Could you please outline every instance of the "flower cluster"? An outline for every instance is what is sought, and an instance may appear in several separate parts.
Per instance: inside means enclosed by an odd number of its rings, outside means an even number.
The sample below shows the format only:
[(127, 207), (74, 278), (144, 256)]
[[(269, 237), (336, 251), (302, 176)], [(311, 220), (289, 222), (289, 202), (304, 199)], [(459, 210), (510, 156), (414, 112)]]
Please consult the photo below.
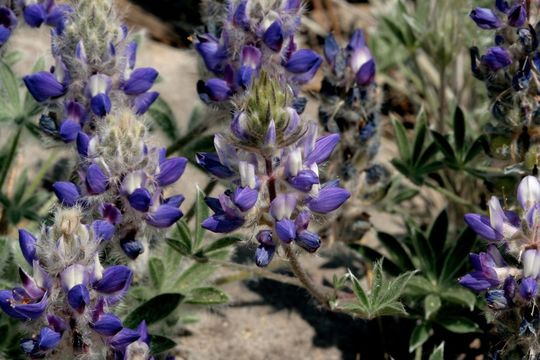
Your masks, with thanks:
[[(325, 40), (324, 51), (325, 58), (328, 66), (322, 85), (320, 93), (321, 104), (319, 108), (319, 120), (327, 131), (341, 134), (342, 140), (334, 158), (332, 173), (338, 175), (346, 182), (349, 189), (354, 192), (359, 187), (366, 187), (366, 184), (358, 184), (359, 179), (366, 180), (357, 173), (364, 171), (371, 173), (384, 171), (384, 166), (377, 164), (370, 164), (378, 152), (379, 144), (379, 126), (380, 96), (375, 80), (376, 65), (372, 55), (366, 44), (363, 30), (356, 30), (348, 43), (344, 48), (340, 47), (333, 35), (329, 35)], [(388, 179), (381, 179), (381, 181), (387, 183)]]
[(179, 180), (186, 167), (187, 159), (180, 157), (166, 158), (164, 148), (152, 148), (147, 146), (146, 127), (128, 108), (113, 113), (101, 120), (99, 128), (92, 137), (80, 132), (77, 141), (77, 147), (81, 160), (79, 169), (80, 185), (66, 181), (57, 182), (53, 185), (54, 191), (61, 203), (66, 207), (81, 206), (90, 217), (100, 219), (94, 223), (94, 230), (100, 234), (103, 241), (113, 240), (113, 244), (120, 247), (127, 258), (136, 259), (144, 250), (145, 244), (155, 231), (172, 226), (183, 214), (179, 208), (185, 198), (181, 195), (165, 196), (165, 189)]
[[(474, 271), (460, 279), (460, 284), (476, 292), (486, 292), (486, 297), (489, 307), (494, 310), (499, 311), (515, 308), (526, 308), (525, 312), (530, 311), (538, 296), (538, 282), (540, 274), (540, 252), (538, 234), (540, 223), (540, 183), (535, 176), (527, 176), (520, 183), (517, 192), (517, 199), (521, 207), (520, 215), (514, 211), (504, 211), (497, 197), (492, 197), (489, 203), (489, 217), (477, 214), (465, 214), (465, 221), (477, 234), (489, 241), (487, 251), (476, 254), (471, 254), (470, 258)], [(512, 262), (505, 260), (499, 251), (500, 248), (508, 256), (513, 258)]]
[[(79, 2), (78, 7), (71, 11), (62, 32), (52, 32), (52, 48), (55, 64), (49, 71), (41, 71), (25, 77), (24, 82), (29, 91), (38, 102), (48, 105), (49, 113), (40, 118), (40, 127), (47, 135), (67, 143), (75, 141), (80, 133), (93, 134), (99, 120), (116, 108), (129, 107), (138, 115), (144, 114), (158, 96), (157, 92), (150, 91), (159, 73), (151, 67), (135, 68), (137, 43), (129, 40), (127, 27), (118, 22), (112, 3), (104, 0), (93, 2)], [(92, 27), (87, 23), (92, 18)]]
[(510, 1), (497, 0), (493, 8), (474, 8), (469, 15), (475, 23), (482, 29), (495, 31), (495, 44), (481, 56), (478, 47), (471, 48), (472, 71), (477, 78), (485, 82), (489, 97), (492, 101), (491, 111), (494, 121), (488, 126), (487, 130), (492, 139), (493, 152), (495, 157), (503, 160), (512, 159), (514, 163), (524, 161), (527, 168), (531, 169), (537, 161), (537, 155), (540, 151), (536, 126), (540, 112), (536, 99), (538, 85), (533, 74), (540, 69), (540, 56), (535, 25), (529, 23), (530, 14), (533, 14), (538, 6), (538, 2)]
[(281, 85), (264, 73), (260, 78), (254, 80), (246, 102), (234, 116), (229, 133), (215, 135), (215, 146), (217, 153), (198, 153), (198, 163), (214, 176), (228, 181), (229, 189), (217, 198), (207, 198), (207, 203), (215, 214), (202, 223), (203, 227), (217, 233), (227, 233), (243, 227), (253, 230), (259, 243), (256, 253), (256, 265), (268, 266), (278, 246), (288, 246), (293, 243), (310, 252), (316, 251), (321, 244), (319, 235), (307, 229), (311, 220), (317, 214), (326, 214), (340, 207), (351, 196), (348, 191), (337, 186), (337, 181), (320, 184), (319, 166), (329, 158), (339, 141), (339, 134), (333, 134), (317, 138), (317, 127), (315, 123), (305, 124), (288, 102), (292, 98)]
[(37, 28), (44, 24), (53, 28), (56, 33), (62, 33), (65, 26), (66, 17), (72, 10), (70, 6), (65, 4), (58, 5), (52, 0), (36, 1), (20, 0), (12, 7), (0, 4), (0, 47), (7, 42), (18, 23), (16, 12), (22, 13), (25, 23), (31, 27)]
[(121, 300), (131, 284), (132, 272), (128, 267), (120, 265), (103, 267), (100, 261), (99, 252), (102, 239), (100, 234), (95, 231), (95, 224), (88, 225), (81, 223), (82, 214), (79, 208), (59, 209), (56, 212), (53, 225), (44, 228), (37, 238), (26, 230), (19, 230), (19, 243), (23, 255), (32, 270), (32, 276), (21, 267), (19, 270), (22, 286), (9, 290), (0, 290), (0, 309), (9, 316), (23, 321), (33, 336), (21, 341), (21, 346), (30, 358), (54, 357), (71, 358), (98, 356), (104, 357), (107, 352), (119, 358), (132, 351), (145, 347), (147, 355), (149, 339), (144, 322), (135, 330), (123, 327), (121, 320), (111, 312), (111, 308)]
[[(83, 207), (87, 219), (101, 219), (95, 225), (95, 230), (105, 242), (114, 239), (113, 244), (121, 249), (128, 258), (135, 259), (144, 251), (145, 244), (156, 229), (169, 227), (183, 215), (179, 208), (184, 198), (180, 195), (165, 198), (164, 189), (178, 180), (184, 171), (187, 159), (178, 157), (166, 159), (165, 150), (147, 146), (147, 129), (140, 115), (144, 114), (159, 94), (149, 90), (159, 74), (154, 68), (135, 68), (137, 44), (128, 40), (127, 28), (117, 21), (112, 2), (101, 0), (93, 2), (80, 2), (67, 23), (63, 33), (53, 33), (52, 47), (56, 65), (49, 71), (42, 71), (24, 78), (27, 88), (37, 101), (48, 103), (49, 113), (40, 118), (40, 127), (49, 135), (66, 143), (75, 143), (79, 156), (78, 173), (80, 182), (56, 182), (52, 188), (63, 205), (68, 207), (79, 206)], [(88, 24), (88, 19), (92, 19), (92, 28)]]
[[(285, 86), (290, 86), (295, 90), (298, 85), (304, 84), (311, 80), (322, 63), (321, 57), (309, 49), (297, 49), (294, 36), (300, 22), (302, 9), (300, 0), (282, 0), (270, 2), (263, 2), (251, 0), (228, 0), (226, 6), (226, 13), (219, 35), (209, 33), (196, 35), (195, 40), (195, 49), (201, 56), (207, 69), (214, 76), (204, 81), (200, 81), (197, 87), (200, 97), (204, 102), (213, 104), (224, 102), (236, 94), (242, 94), (258, 76), (262, 68), (272, 78), (280, 81)], [(297, 111), (302, 112), (305, 101), (299, 98), (294, 104)]]

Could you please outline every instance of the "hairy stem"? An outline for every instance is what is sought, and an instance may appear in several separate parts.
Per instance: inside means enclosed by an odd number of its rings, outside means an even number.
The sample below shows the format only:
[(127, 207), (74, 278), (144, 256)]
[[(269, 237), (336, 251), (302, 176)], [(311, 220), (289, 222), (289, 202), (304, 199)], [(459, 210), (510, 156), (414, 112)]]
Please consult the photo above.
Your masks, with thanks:
[(283, 246), (285, 253), (290, 265), (293, 272), (301, 283), (302, 283), (304, 288), (309, 291), (312, 296), (327, 310), (332, 310), (329, 301), (331, 298), (330, 294), (325, 294), (312, 280), (308, 274), (302, 266), (299, 261), (290, 245), (286, 245), (288, 246)]
[[(326, 295), (312, 280), (298, 260), (291, 246), (289, 245), (282, 245), (286, 256), (293, 272), (299, 281), (303, 286), (325, 309), (332, 310), (329, 301), (331, 297)], [(276, 187), (275, 180), (273, 176), (273, 169), (272, 160), (266, 157), (265, 162), (266, 171), (268, 178), (267, 184), (270, 200), (270, 202), (276, 198)]]
[(20, 138), (23, 129), (20, 125), (18, 128), (8, 153), (6, 161), (2, 169), (1, 168), (0, 181), (0, 190), (1, 190), (4, 184), (8, 174), (10, 168), (15, 156)]

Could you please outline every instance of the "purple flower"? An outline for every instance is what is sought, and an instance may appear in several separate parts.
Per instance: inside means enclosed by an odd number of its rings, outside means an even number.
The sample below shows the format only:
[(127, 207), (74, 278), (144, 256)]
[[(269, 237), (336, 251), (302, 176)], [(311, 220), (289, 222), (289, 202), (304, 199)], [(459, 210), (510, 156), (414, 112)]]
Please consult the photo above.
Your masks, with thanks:
[(36, 247), (37, 239), (29, 232), (23, 229), (18, 229), (19, 239), (19, 243), (22, 254), (26, 261), (32, 266), (35, 260), (37, 260), (36, 251)]
[(237, 229), (243, 225), (245, 221), (240, 207), (247, 209), (251, 208), (256, 200), (257, 191), (249, 188), (245, 188), (241, 189), (238, 189), (233, 196), (236, 200), (231, 199), (230, 197), (224, 194), (220, 195), (219, 199), (207, 197), (205, 201), (209, 207), (216, 213), (203, 221), (201, 225), (204, 228), (217, 233), (228, 233)]
[(247, 12), (247, 10), (248, 0), (244, 0), (240, 1), (234, 12), (232, 19), (233, 24), (236, 26), (248, 31), (250, 26), (249, 19)]
[(203, 102), (208, 103), (214, 101), (218, 102), (226, 100), (233, 94), (232, 90), (227, 82), (221, 79), (216, 78), (212, 78), (205, 82), (199, 81), (197, 85), (197, 89), (199, 96)]
[(71, 207), (75, 205), (81, 196), (80, 192), (78, 188), (74, 183), (70, 182), (62, 181), (53, 183), (53, 189), (59, 201), (65, 206)]
[(281, 50), (283, 44), (284, 38), (283, 30), (281, 21), (278, 19), (273, 22), (266, 30), (263, 35), (262, 39), (265, 45), (273, 51), (277, 52)]
[(508, 24), (511, 26), (516, 27), (520, 27), (524, 25), (527, 19), (527, 13), (525, 7), (521, 4), (517, 4), (511, 8), (508, 12)]
[(486, 301), (488, 305), (491, 309), (498, 310), (503, 310), (508, 308), (509, 306), (509, 300), (507, 299), (503, 290), (491, 290), (487, 292), (486, 293)]
[(220, 45), (218, 40), (210, 34), (204, 35), (198, 35), (197, 38), (198, 42), (196, 42), (195, 46), (195, 50), (200, 54), (207, 68), (212, 72), (216, 74), (220, 74), (223, 70), (223, 63), (227, 55), (225, 49)]
[(80, 124), (74, 121), (68, 119), (68, 120), (63, 121), (61, 125), (60, 124), (59, 134), (61, 138), (65, 143), (69, 143), (70, 142), (75, 141), (81, 128)]
[(301, 247), (305, 250), (311, 253), (315, 252), (319, 248), (321, 244), (320, 238), (318, 234), (306, 230), (298, 233), (295, 240), (296, 244)]
[(523, 252), (522, 256), (521, 261), (523, 265), (523, 277), (530, 277), (536, 279), (540, 274), (540, 252), (535, 249), (528, 249)]
[(147, 212), (152, 204), (152, 194), (145, 188), (137, 188), (128, 196), (128, 200), (131, 206), (136, 210), (142, 212)]
[(296, 228), (294, 222), (289, 219), (285, 218), (280, 220), (276, 221), (275, 226), (276, 232), (280, 240), (287, 244), (291, 243), (296, 237)]
[(34, 338), (28, 339), (23, 339), (21, 342), (21, 346), (24, 352), (28, 354), (32, 358), (40, 358), (44, 357), (46, 352), (55, 348), (59, 343), (63, 335), (47, 327), (43, 327), (40, 331), (38, 336)]
[(274, 255), (275, 251), (275, 246), (271, 245), (264, 245), (260, 244), (257, 248), (255, 252), (255, 262), (258, 267), (264, 267), (268, 266), (272, 259)]
[(85, 181), (88, 191), (92, 195), (97, 195), (102, 193), (107, 190), (108, 179), (97, 164), (93, 164), (88, 167), (86, 175)]
[(164, 204), (164, 205), (159, 206), (155, 212), (149, 213), (146, 217), (146, 222), (151, 225), (158, 228), (166, 228), (170, 226), (179, 220), (183, 215), (182, 211), (181, 211), (176, 207)]
[(17, 20), (16, 16), (13, 11), (9, 8), (5, 6), (0, 6), (0, 46), (6, 43), (10, 36), (13, 30), (17, 25)]
[(376, 71), (376, 67), (375, 62), (372, 58), (362, 65), (356, 74), (356, 82), (358, 85), (363, 87), (368, 86), (374, 82)]
[(47, 297), (46, 293), (41, 299), (32, 299), (23, 288), (15, 288), (12, 290), (4, 290), (0, 291), (0, 308), (8, 315), (16, 319), (25, 320), (38, 319), (43, 313), (47, 305)]
[(171, 184), (177, 181), (182, 175), (185, 169), (187, 163), (187, 159), (182, 157), (174, 157), (176, 158), (171, 158), (164, 161), (159, 164), (159, 169), (157, 174), (156, 179), (159, 185), (163, 187)]
[(185, 199), (186, 198), (182, 195), (174, 195), (164, 200), (163, 203), (165, 204), (179, 208)]
[(468, 226), (480, 236), (487, 240), (494, 241), (499, 241), (503, 239), (503, 235), (496, 230), (491, 226), (489, 218), (478, 214), (469, 213), (464, 216), (464, 219)]
[(87, 157), (88, 155), (88, 150), (90, 142), (90, 138), (87, 134), (83, 132), (79, 132), (77, 135), (76, 144), (78, 153), (83, 157)]
[(333, 67), (335, 64), (336, 58), (339, 53), (340, 49), (340, 48), (335, 38), (331, 33), (330, 35), (325, 38), (324, 49), (323, 48), (325, 58), (328, 63)]
[(482, 58), (482, 62), (486, 64), (492, 71), (496, 71), (500, 69), (504, 68), (508, 66), (512, 63), (512, 58), (509, 52), (505, 48), (498, 46), (494, 47), (491, 47)]
[(159, 96), (159, 92), (146, 92), (144, 93), (139, 95), (134, 98), (133, 103), (133, 107), (132, 107), (134, 111), (137, 115), (141, 115), (147, 112), (150, 107), (155, 101)]
[(101, 241), (109, 241), (113, 237), (115, 230), (115, 226), (109, 222), (104, 220), (95, 220), (92, 224), (92, 228), (93, 228), (96, 239), (98, 239)]
[(90, 302), (90, 295), (88, 290), (86, 286), (82, 284), (78, 284), (73, 287), (68, 291), (67, 295), (67, 299), (70, 306), (79, 313), (83, 313), (86, 307)]
[(497, 249), (494, 245), (489, 245), (487, 251), (476, 254), (470, 253), (470, 261), (474, 269), (472, 273), (466, 275), (459, 280), (459, 284), (476, 292), (480, 292), (497, 286), (501, 284), (505, 271), (506, 264)]
[(319, 184), (319, 177), (314, 171), (310, 170), (302, 170), (297, 173), (297, 175), (292, 177), (288, 178), (288, 183), (294, 188), (298, 190), (303, 192), (307, 192), (311, 191), (313, 185)]
[(235, 205), (243, 212), (250, 210), (256, 203), (258, 198), (258, 191), (247, 187), (238, 187), (232, 196), (232, 199)]
[(140, 338), (140, 334), (136, 331), (128, 328), (124, 328), (119, 331), (116, 335), (112, 337), (109, 343), (111, 347), (117, 350), (124, 350), (130, 344), (136, 341)]
[(42, 71), (31, 75), (24, 76), (23, 80), (28, 90), (37, 102), (42, 102), (48, 99), (63, 96), (67, 90), (65, 85), (60, 82), (55, 75), (46, 71)]
[(327, 135), (320, 138), (316, 141), (313, 149), (307, 156), (305, 160), (305, 164), (309, 166), (313, 163), (321, 164), (327, 160), (330, 156), (341, 139), (339, 134), (330, 134), (332, 135)]
[(311, 211), (324, 214), (332, 211), (338, 208), (349, 198), (351, 194), (345, 189), (340, 188), (336, 187), (328, 187), (328, 186), (321, 189), (317, 195), (308, 202), (308, 206)]
[(535, 205), (540, 202), (540, 183), (536, 177), (532, 176), (527, 176), (522, 179), (518, 187), (517, 192), (517, 198), (520, 204), (525, 211), (527, 211)]
[(102, 278), (93, 284), (94, 289), (99, 292), (105, 294), (113, 294), (126, 291), (129, 286), (130, 286), (133, 274), (131, 269), (126, 266), (120, 265), (115, 265), (109, 267), (104, 270)]
[(532, 300), (537, 296), (538, 292), (538, 287), (536, 279), (535, 279), (531, 277), (526, 277), (521, 281), (520, 288), (520, 294), (523, 299), (527, 301), (531, 301)]
[(139, 95), (145, 92), (150, 89), (153, 85), (158, 76), (158, 72), (153, 68), (149, 67), (140, 68), (133, 70), (129, 76), (130, 77), (123, 82), (122, 88), (127, 95)]
[(134, 260), (140, 255), (144, 252), (144, 245), (139, 241), (134, 238), (135, 234), (130, 233), (120, 241), (120, 245), (125, 254), (131, 259)]
[(510, 7), (507, 0), (496, 0), (496, 6), (498, 10), (504, 13), (506, 13)]
[(292, 54), (289, 60), (284, 65), (285, 69), (290, 72), (294, 75), (293, 80), (299, 84), (304, 84), (311, 80), (314, 76), (322, 63), (322, 58), (311, 50), (305, 49), (301, 49)]
[(40, 27), (45, 20), (47, 15), (45, 7), (40, 3), (35, 3), (24, 6), (23, 11), (23, 16), (25, 21), (29, 26), (34, 27)]
[(498, 28), (502, 26), (502, 22), (497, 16), (491, 9), (478, 7), (471, 11), (469, 15), (474, 22), (482, 29), (494, 29)]
[(95, 331), (101, 335), (106, 336), (113, 336), (122, 330), (123, 326), (121, 321), (116, 315), (108, 313), (108, 314), (101, 314), (97, 320), (90, 324), (90, 327)]
[(213, 175), (219, 178), (228, 178), (234, 175), (234, 172), (227, 167), (223, 165), (220, 161), (219, 157), (214, 153), (196, 153), (196, 159), (198, 164)]
[(102, 117), (109, 113), (111, 109), (111, 103), (110, 99), (108, 95), (110, 91), (112, 86), (112, 82), (111, 78), (106, 75), (102, 74), (95, 74), (90, 77), (88, 83), (86, 91), (88, 96), (90, 97), (90, 106), (93, 113), (98, 116)]

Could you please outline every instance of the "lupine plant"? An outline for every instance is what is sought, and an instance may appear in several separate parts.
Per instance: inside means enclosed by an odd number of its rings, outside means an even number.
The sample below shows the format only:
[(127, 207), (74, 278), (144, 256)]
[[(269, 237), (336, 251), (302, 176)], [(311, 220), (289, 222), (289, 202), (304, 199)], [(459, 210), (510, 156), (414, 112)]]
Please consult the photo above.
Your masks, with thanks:
[[(430, 2), (387, 0), (372, 4), (374, 21), (312, 22), (321, 10), (354, 9), (342, 1), (236, 0), (200, 2), (203, 27), (192, 30), (192, 53), (198, 57), (199, 81), (190, 84), (200, 99), (186, 127), (180, 130), (172, 108), (153, 87), (161, 79), (157, 68), (140, 65), (137, 56), (145, 41), (128, 29), (112, 0), (78, 0), (56, 3), (52, 0), (0, 1), (0, 121), (10, 136), (3, 140), (0, 155), (0, 332), (0, 359), (165, 359), (178, 351), (175, 339), (201, 306), (224, 305), (231, 299), (218, 285), (255, 275), (303, 289), (313, 300), (318, 317), (352, 317), (380, 335), (380, 346), (371, 352), (381, 357), (426, 359), (463, 358), (484, 355), (490, 358), (537, 358), (540, 354), (537, 300), (540, 257), (536, 236), (540, 204), (540, 183), (538, 179), (537, 78), (540, 64), (537, 37), (539, 2), (524, 0), (479, 1), (471, 11), (463, 1), (438, 0)], [(19, 77), (18, 31), (37, 31), (47, 27), (51, 48)], [(330, 278), (313, 276), (313, 258), (335, 258), (337, 248), (362, 265), (354, 267), (345, 262)], [(30, 138), (38, 139), (48, 159), (21, 168), (18, 153)], [(182, 177), (188, 168), (206, 175), (206, 185), (199, 187)], [(389, 321), (401, 336), (387, 336)], [(250, 260), (238, 261), (242, 249), (248, 249)]]

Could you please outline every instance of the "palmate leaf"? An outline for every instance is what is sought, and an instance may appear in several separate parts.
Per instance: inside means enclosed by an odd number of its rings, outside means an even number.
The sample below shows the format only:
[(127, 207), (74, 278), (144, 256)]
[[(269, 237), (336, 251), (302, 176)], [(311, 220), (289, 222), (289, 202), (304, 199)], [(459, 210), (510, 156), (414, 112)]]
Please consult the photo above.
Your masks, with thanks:
[(174, 114), (172, 110), (165, 100), (164, 100), (159, 96), (156, 101), (152, 105), (149, 110), (148, 113), (154, 122), (154, 123), (158, 125), (167, 137), (172, 141), (176, 140), (179, 136), (179, 132), (177, 126), (176, 120)]
[(414, 134), (414, 138), (411, 149), (404, 125), (394, 117), (392, 120), (399, 154), (399, 158), (392, 159), (391, 162), (396, 169), (417, 185), (422, 185), (426, 176), (439, 170), (444, 167), (444, 162), (434, 159), (439, 150), (437, 145), (432, 142), (426, 144), (427, 134), (427, 121), (425, 117), (425, 112), (421, 109), (417, 116)]
[(195, 227), (195, 236), (193, 242), (193, 250), (196, 251), (199, 247), (204, 237), (205, 229), (201, 227), (201, 223), (209, 216), (209, 209), (204, 200), (206, 195), (204, 193), (201, 189), (197, 187), (197, 192), (195, 210), (195, 220), (196, 218)]
[(124, 326), (131, 328), (138, 326), (141, 321), (145, 320), (148, 325), (152, 324), (163, 319), (174, 312), (184, 297), (182, 294), (176, 293), (164, 293), (166, 294), (161, 294), (154, 297), (139, 306), (128, 315), (124, 321)]
[(443, 342), (438, 346), (436, 347), (430, 355), (429, 360), (444, 360), (444, 342)]
[(465, 121), (464, 114), (462, 110), (459, 106), (456, 106), (454, 113), (453, 121), (454, 141), (455, 147), (458, 153), (462, 154), (465, 141)]
[(431, 329), (427, 322), (422, 322), (414, 328), (410, 338), (409, 345), (409, 352), (413, 352), (419, 347), (423, 345), (429, 338), (430, 335), (429, 332)]
[(480, 329), (477, 323), (466, 317), (462, 316), (443, 316), (445, 317), (440, 316), (437, 320), (437, 323), (445, 328), (450, 331), (456, 333), (466, 333), (479, 332)]
[(373, 271), (373, 277), (370, 292), (363, 289), (358, 279), (349, 271), (348, 278), (350, 279), (352, 288), (357, 300), (341, 305), (337, 306), (358, 316), (372, 319), (379, 316), (398, 315), (407, 315), (406, 310), (398, 299), (402, 294), (404, 289), (414, 272), (408, 272), (390, 280), (386, 279), (383, 270), (382, 262), (380, 261), (375, 264)]
[(405, 128), (401, 122), (394, 118), (392, 118), (392, 124), (394, 128), (396, 140), (399, 152), (403, 161), (407, 164), (411, 159), (411, 152)]
[(173, 348), (177, 345), (174, 341), (164, 336), (156, 335), (150, 335), (150, 351), (152, 355), (156, 355), (164, 352)]
[(230, 301), (229, 296), (225, 292), (220, 289), (213, 287), (202, 287), (193, 289), (188, 293), (184, 302), (189, 304), (208, 305), (213, 305), (224, 304)]
[(430, 319), (438, 312), (442, 305), (441, 298), (435, 294), (431, 294), (424, 298), (424, 308), (425, 320)]

